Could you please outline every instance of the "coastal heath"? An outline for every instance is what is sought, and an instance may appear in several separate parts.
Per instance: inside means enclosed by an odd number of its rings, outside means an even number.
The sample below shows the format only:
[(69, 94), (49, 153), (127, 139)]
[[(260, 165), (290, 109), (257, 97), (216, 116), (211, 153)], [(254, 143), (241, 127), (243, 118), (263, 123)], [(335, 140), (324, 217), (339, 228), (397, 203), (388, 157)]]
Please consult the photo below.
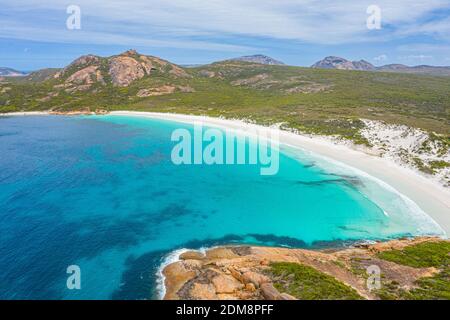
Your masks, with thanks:
[(226, 128), (222, 129), (206, 128), (200, 121), (194, 124), (193, 132), (184, 128), (180, 128), (173, 131), (171, 137), (171, 141), (176, 143), (172, 149), (171, 156), (172, 162), (176, 165), (200, 165), (204, 164), (209, 165), (254, 165), (260, 167), (260, 174), (264, 176), (276, 175), (279, 170), (279, 134), (278, 130), (264, 129), (259, 129), (255, 127), (248, 127), (244, 129), (234, 130)]

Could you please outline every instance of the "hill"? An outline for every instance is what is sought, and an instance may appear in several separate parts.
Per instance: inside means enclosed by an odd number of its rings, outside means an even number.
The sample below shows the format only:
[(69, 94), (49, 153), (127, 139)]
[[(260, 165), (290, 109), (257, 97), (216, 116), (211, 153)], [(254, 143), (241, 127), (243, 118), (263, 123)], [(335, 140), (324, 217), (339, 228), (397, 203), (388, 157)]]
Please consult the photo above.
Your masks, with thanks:
[(108, 58), (88, 55), (79, 58), (63, 69), (50, 69), (33, 73), (27, 77), (4, 78), (0, 83), (0, 112), (49, 110), (62, 112), (77, 110), (127, 110), (182, 113), (244, 119), (265, 125), (281, 124), (282, 128), (310, 134), (326, 135), (375, 148), (379, 154), (383, 154), (430, 174), (439, 174), (440, 179), (450, 185), (450, 106), (450, 77), (442, 77), (401, 73), (309, 68), (275, 65), (230, 60), (192, 68), (183, 68), (160, 58), (140, 54), (135, 51), (129, 51)]
[(6, 77), (10, 77), (23, 76), (27, 73), (24, 72), (15, 70), (15, 69), (4, 67), (0, 67), (0, 76)]
[(313, 68), (330, 69), (351, 70), (374, 71), (390, 72), (403, 73), (420, 74), (440, 76), (450, 76), (450, 67), (442, 66), (430, 66), (426, 65), (412, 66), (408, 66), (401, 64), (390, 64), (378, 67), (376, 67), (370, 63), (364, 60), (356, 61), (350, 61), (341, 57), (329, 56), (317, 62), (310, 67)]
[(356, 61), (350, 61), (343, 58), (338, 57), (334, 56), (329, 56), (317, 62), (310, 67), (313, 68), (329, 69), (352, 70), (357, 70), (372, 71), (376, 69), (372, 64), (364, 60)]
[(256, 55), (244, 56), (236, 58), (230, 59), (230, 61), (237, 61), (255, 63), (263, 64), (268, 65), (284, 65), (284, 63), (282, 62), (265, 55), (258, 54)]
[(400, 64), (389, 64), (391, 65), (386, 65), (376, 68), (380, 71), (391, 72), (400, 72), (404, 73), (423, 74), (433, 75), (440, 76), (450, 76), (450, 67), (441, 66), (443, 67), (435, 66), (421, 65), (412, 67)]

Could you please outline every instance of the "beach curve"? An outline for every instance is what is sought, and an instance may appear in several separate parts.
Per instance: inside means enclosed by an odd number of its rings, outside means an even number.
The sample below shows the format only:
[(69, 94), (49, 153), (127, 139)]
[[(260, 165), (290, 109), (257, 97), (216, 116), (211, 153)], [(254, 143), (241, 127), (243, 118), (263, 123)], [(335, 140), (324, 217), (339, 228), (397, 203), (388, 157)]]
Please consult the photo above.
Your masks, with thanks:
[(167, 113), (128, 111), (112, 111), (108, 115), (137, 116), (189, 124), (199, 123), (218, 128), (236, 130), (256, 129), (260, 132), (277, 130), (281, 145), (303, 150), (347, 166), (366, 174), (390, 187), (408, 201), (418, 206), (434, 222), (442, 229), (447, 237), (450, 233), (450, 192), (437, 182), (432, 180), (409, 168), (404, 167), (389, 160), (364, 152), (360, 149), (354, 148), (347, 144), (338, 143), (324, 137), (316, 136), (308, 136), (271, 127), (267, 127), (246, 122), (242, 120), (218, 118), (204, 116)]

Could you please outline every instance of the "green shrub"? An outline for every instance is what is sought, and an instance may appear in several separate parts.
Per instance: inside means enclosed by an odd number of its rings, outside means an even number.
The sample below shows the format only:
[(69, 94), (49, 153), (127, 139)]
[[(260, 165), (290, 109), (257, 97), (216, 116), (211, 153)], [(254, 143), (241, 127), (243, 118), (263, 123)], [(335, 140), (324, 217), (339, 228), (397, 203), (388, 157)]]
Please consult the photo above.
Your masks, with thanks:
[(281, 292), (285, 292), (301, 300), (359, 300), (363, 298), (352, 288), (330, 276), (323, 273), (311, 267), (294, 263), (272, 263), (270, 272), (276, 280), (274, 286)]

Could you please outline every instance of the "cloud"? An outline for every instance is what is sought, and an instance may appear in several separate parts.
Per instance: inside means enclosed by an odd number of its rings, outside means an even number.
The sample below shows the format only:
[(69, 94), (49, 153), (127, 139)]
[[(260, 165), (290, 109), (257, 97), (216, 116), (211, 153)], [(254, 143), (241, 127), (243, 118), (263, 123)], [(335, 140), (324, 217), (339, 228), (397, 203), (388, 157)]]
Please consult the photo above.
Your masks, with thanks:
[(424, 60), (428, 59), (432, 59), (433, 57), (434, 56), (426, 55), (410, 55), (402, 58), (409, 59)]
[(416, 55), (412, 55), (402, 56), (398, 57), (398, 59), (405, 62), (406, 63), (410, 63), (414, 64), (418, 63), (422, 63), (426, 61), (429, 62), (435, 58), (431, 55), (419, 54)]
[(381, 54), (383, 55), (380, 55), (376, 57), (373, 58), (373, 60), (379, 62), (383, 62), (387, 60), (388, 60), (388, 56), (385, 54)]
[[(450, 7), (450, 0), (377, 0), (376, 4), (381, 8), (383, 30), (368, 30), (366, 24), (368, 6), (373, 4), (373, 0), (280, 0), (276, 1), (262, 0), (130, 0), (125, 3), (121, 0), (77, 0), (77, 5), (81, 6), (83, 37), (72, 37), (72, 41), (94, 42), (100, 39), (102, 43), (119, 44), (123, 42), (137, 41), (136, 45), (166, 45), (174, 47), (186, 47), (193, 43), (199, 46), (205, 44), (205, 50), (220, 50), (236, 37), (252, 37), (298, 41), (317, 44), (337, 44), (370, 41), (381, 41), (421, 33), (442, 37), (448, 29), (448, 19), (429, 21), (429, 15), (436, 11)], [(34, 40), (40, 36), (38, 32), (29, 32), (33, 29), (42, 31), (50, 41), (60, 41), (67, 16), (65, 4), (55, 0), (16, 0), (1, 4), (7, 15), (0, 15), (0, 24), (8, 28), (8, 21), (15, 21), (18, 25), (9, 36), (6, 31), (2, 32), (3, 36)]]

